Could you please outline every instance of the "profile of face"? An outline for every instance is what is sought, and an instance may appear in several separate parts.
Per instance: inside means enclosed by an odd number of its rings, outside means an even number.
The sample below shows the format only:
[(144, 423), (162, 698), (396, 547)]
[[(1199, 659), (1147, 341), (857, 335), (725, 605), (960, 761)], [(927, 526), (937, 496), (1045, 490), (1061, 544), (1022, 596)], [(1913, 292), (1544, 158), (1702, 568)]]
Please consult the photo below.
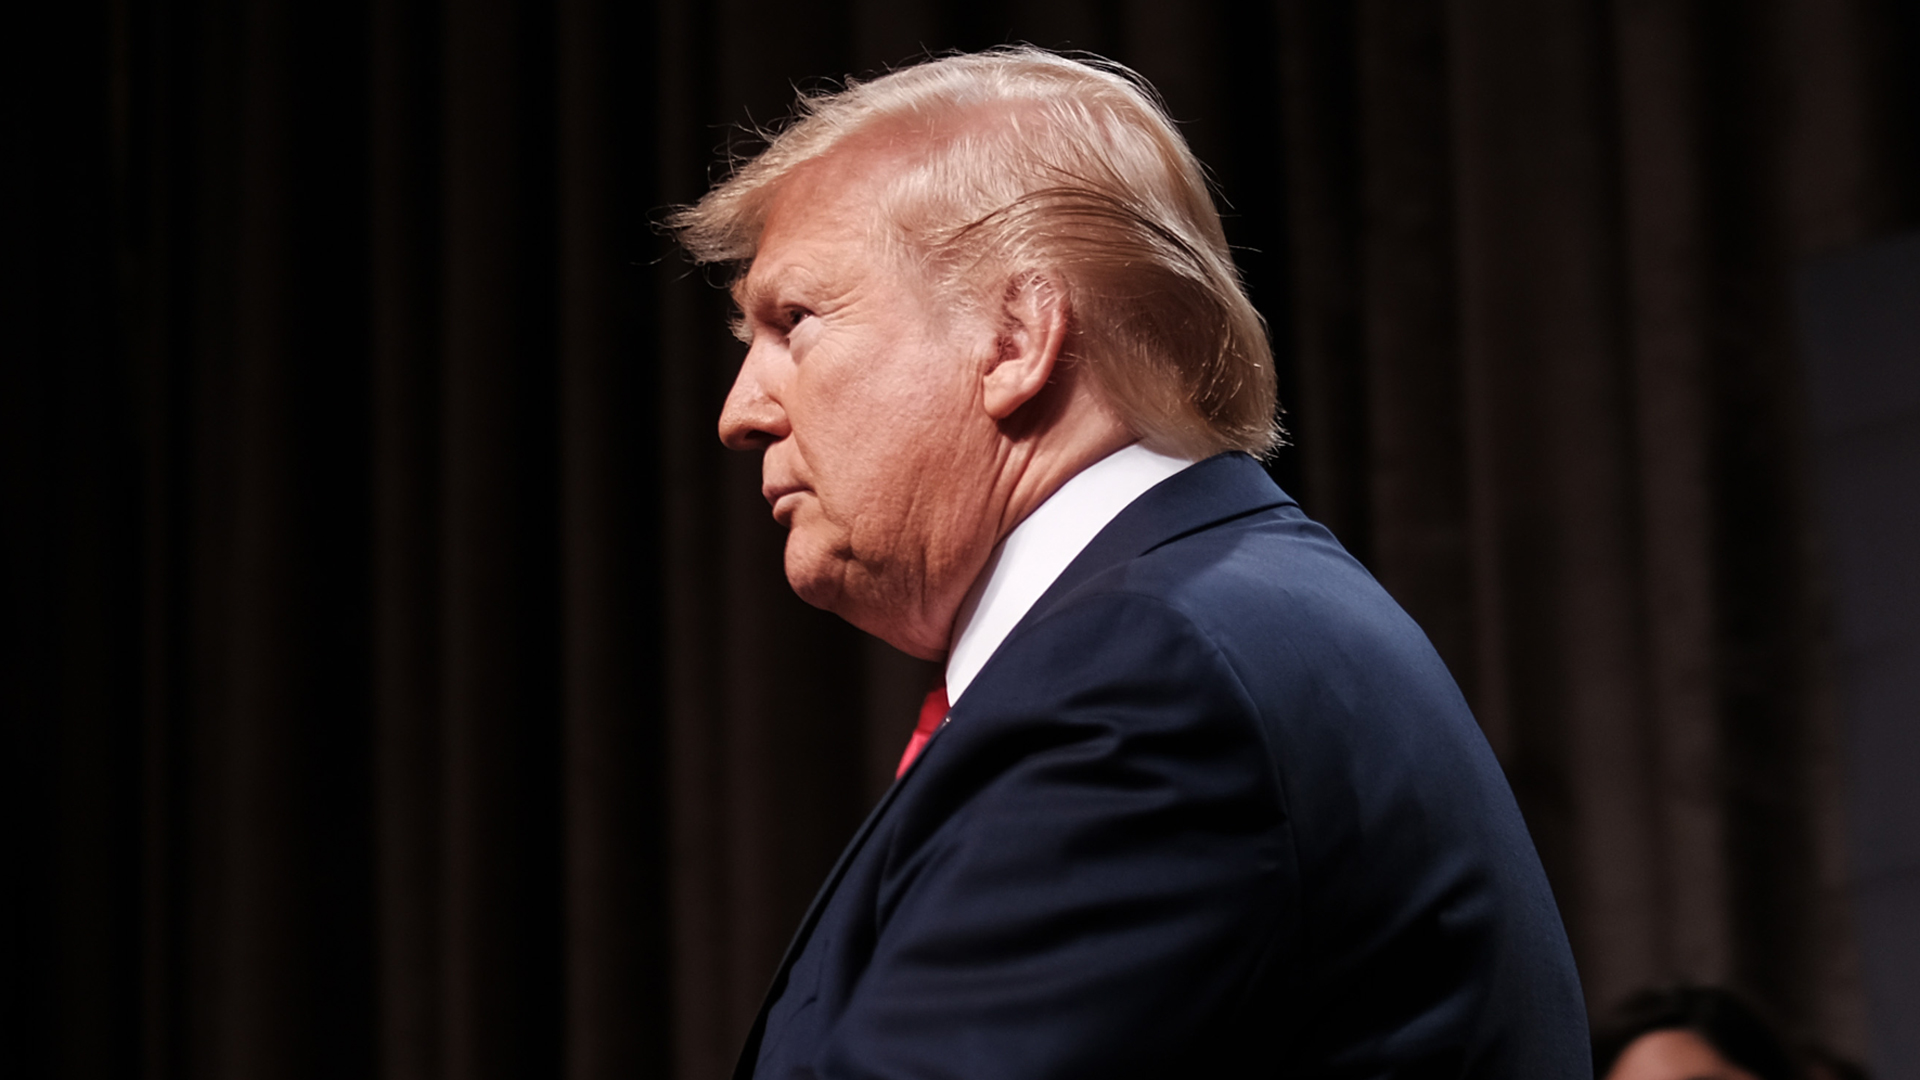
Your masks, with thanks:
[(1758, 1080), (1753, 1074), (1731, 1063), (1700, 1035), (1686, 1029), (1662, 1029), (1642, 1035), (1627, 1046), (1603, 1080)]
[(763, 492), (777, 521), (788, 529), (785, 572), (797, 594), (914, 655), (932, 659), (946, 650), (953, 612), (991, 550), (994, 536), (994, 472), (1001, 449), (983, 387), (999, 352), (997, 327), (969, 305), (942, 303), (917, 271), (877, 239), (876, 166), (841, 152), (799, 170), (776, 194), (752, 264), (736, 291), (749, 348), (719, 420), (721, 440), (731, 449), (763, 451)]

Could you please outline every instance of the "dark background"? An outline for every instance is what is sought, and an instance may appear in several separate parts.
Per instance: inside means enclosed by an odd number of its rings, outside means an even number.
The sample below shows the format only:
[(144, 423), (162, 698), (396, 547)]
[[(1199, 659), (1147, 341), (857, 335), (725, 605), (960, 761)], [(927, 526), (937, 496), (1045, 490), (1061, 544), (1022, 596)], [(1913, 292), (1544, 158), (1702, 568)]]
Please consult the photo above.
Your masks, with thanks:
[(1832, 619), (1829, 653), (1839, 688), (1854, 928), (1880, 1080), (1914, 1080), (1920, 1073), (1920, 981), (1920, 784), (1920, 662), (1920, 230), (1811, 261), (1797, 274), (1795, 307), (1806, 371), (1806, 409)]
[(1789, 300), (1796, 263), (1920, 224), (1920, 14), (1894, 0), (1384, 0), (711, 3), (119, 1), (35, 5), (10, 15), (0, 45), (7, 168), (0, 178), (0, 430), (5, 602), (0, 658), (8, 844), (4, 1070), (19, 1077), (721, 1076), (800, 909), (888, 774), (928, 672), (789, 596), (752, 459), (724, 454), (712, 426), (739, 352), (724, 332), (724, 301), (654, 228), (661, 206), (698, 197), (738, 122), (782, 115), (796, 83), (1006, 39), (1091, 49), (1135, 65), (1158, 86), (1217, 179), (1251, 292), (1272, 323), (1294, 442), (1272, 467), (1419, 618), (1452, 666), (1506, 765), (1548, 866), (1596, 1008), (1645, 983), (1684, 976), (1740, 985), (1793, 1029), (1862, 1053), (1867, 1038), (1848, 898), (1828, 613)]

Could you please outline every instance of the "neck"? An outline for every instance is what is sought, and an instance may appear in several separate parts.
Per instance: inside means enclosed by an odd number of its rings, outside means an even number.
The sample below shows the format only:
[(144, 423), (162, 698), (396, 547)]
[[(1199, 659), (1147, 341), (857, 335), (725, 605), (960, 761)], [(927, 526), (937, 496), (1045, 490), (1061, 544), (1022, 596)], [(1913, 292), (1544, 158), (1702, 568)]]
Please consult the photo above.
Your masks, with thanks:
[(1081, 471), (1137, 439), (1097, 392), (1069, 374), (1059, 378), (1017, 415), (1001, 423), (988, 453), (990, 478), (981, 490), (982, 498), (960, 513), (945, 571), (921, 576), (917, 601), (881, 608), (881, 618), (860, 619), (843, 610), (842, 615), (906, 653), (924, 659), (937, 659), (949, 650), (964, 597), (985, 569), (995, 547), (1038, 507)]
[(1008, 466), (1004, 473), (1006, 494), (993, 540), (995, 546), (1070, 479), (1088, 467), (1137, 440), (1116, 418), (1109, 423), (1089, 424), (1081, 431), (1063, 434), (1061, 439), (1046, 445), (1016, 448), (1009, 454)]
[[(991, 553), (1015, 528), (1076, 475), (1115, 452), (1139, 440), (1094, 389), (1073, 378), (1051, 388), (1064, 400), (1045, 403), (1041, 422), (1003, 425), (1000, 459), (993, 503), (993, 530), (981, 534), (975, 576), (985, 573)], [(948, 631), (948, 643), (958, 630), (956, 622)], [(969, 589), (979, 584), (970, 580)]]

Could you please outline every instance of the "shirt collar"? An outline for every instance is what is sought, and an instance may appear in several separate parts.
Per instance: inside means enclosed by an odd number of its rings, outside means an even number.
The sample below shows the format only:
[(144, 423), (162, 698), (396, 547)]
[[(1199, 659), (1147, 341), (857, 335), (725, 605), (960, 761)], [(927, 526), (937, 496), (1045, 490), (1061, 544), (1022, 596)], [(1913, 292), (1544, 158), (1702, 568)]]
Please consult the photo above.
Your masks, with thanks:
[(1114, 452), (1071, 477), (999, 543), (964, 601), (956, 621), (958, 630), (945, 667), (948, 702), (956, 702), (1015, 626), (1082, 550), (1125, 508), (1146, 491), (1193, 464), (1189, 459), (1166, 456), (1135, 443)]

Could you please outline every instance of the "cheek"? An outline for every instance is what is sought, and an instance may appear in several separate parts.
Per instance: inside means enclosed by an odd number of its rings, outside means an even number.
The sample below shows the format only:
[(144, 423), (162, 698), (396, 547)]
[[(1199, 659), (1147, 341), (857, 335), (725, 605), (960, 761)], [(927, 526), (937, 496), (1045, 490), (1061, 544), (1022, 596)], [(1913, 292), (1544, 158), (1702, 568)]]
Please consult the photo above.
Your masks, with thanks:
[(935, 426), (928, 421), (936, 402), (930, 388), (916, 388), (907, 394), (874, 380), (856, 379), (835, 383), (823, 381), (807, 395), (801, 416), (796, 417), (795, 433), (804, 457), (815, 467), (820, 483), (841, 487), (872, 483), (919, 454), (933, 435)]
[(875, 529), (912, 527), (901, 515), (927, 513), (929, 501), (947, 502), (959, 493), (953, 488), (992, 454), (990, 421), (969, 389), (967, 376), (971, 358), (936, 341), (909, 338), (859, 343), (859, 347), (829, 352), (823, 344), (809, 358), (789, 405), (798, 452), (810, 468), (829, 517), (848, 525), (858, 516)]

